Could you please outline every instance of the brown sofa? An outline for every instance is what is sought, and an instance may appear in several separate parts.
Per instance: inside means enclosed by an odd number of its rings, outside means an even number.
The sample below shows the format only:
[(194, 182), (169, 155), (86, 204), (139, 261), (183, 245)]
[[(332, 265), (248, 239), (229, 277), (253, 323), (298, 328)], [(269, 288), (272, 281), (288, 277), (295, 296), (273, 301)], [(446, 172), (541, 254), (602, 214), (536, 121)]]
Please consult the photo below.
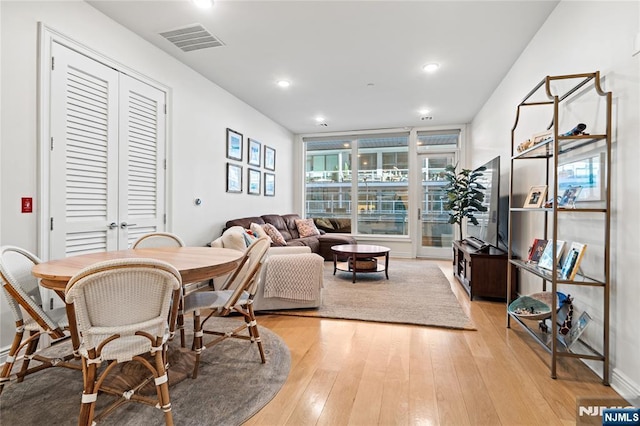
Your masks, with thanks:
[(300, 219), (300, 215), (292, 214), (281, 215), (272, 214), (256, 217), (249, 217), (230, 220), (226, 222), (225, 229), (235, 226), (241, 226), (246, 229), (250, 228), (251, 223), (262, 224), (269, 223), (279, 230), (283, 236), (288, 246), (306, 246), (310, 247), (313, 253), (317, 253), (326, 260), (333, 260), (332, 246), (342, 244), (356, 244), (356, 240), (351, 235), (344, 235), (326, 234), (321, 229), (321, 235), (300, 238), (295, 222), (296, 219)]

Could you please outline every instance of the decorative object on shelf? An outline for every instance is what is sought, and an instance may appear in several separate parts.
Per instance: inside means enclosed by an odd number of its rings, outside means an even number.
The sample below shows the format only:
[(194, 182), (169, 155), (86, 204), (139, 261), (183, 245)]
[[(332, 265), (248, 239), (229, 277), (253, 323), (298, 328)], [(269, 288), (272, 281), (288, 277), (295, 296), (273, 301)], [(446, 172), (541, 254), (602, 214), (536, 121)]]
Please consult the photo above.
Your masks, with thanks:
[(550, 142), (553, 138), (553, 131), (551, 130), (546, 130), (546, 131), (534, 134), (531, 138), (532, 145), (536, 145), (542, 143)]
[(572, 242), (562, 267), (561, 274), (561, 279), (573, 280), (576, 275), (581, 261), (584, 256), (586, 249), (587, 245), (582, 243), (576, 242)]
[(261, 164), (261, 143), (254, 139), (248, 138), (248, 164), (259, 167)]
[(605, 167), (606, 154), (600, 149), (597, 149), (580, 155), (572, 155), (565, 159), (559, 164), (558, 171), (558, 193), (561, 193), (569, 187), (578, 185), (583, 186), (579, 196), (580, 202), (587, 201), (601, 201), (605, 199), (606, 193), (604, 183), (606, 165)]
[(510, 303), (508, 308), (509, 312), (517, 316), (522, 319), (535, 320), (539, 320), (547, 318), (551, 315), (551, 311), (550, 306), (540, 301), (529, 296), (522, 296)]
[(249, 168), (248, 171), (248, 194), (253, 195), (260, 195), (261, 191), (261, 174), (260, 170), (253, 169)]
[(521, 143), (517, 146), (517, 150), (518, 152), (522, 152), (528, 149), (534, 145), (532, 140), (530, 139), (528, 139)]
[(264, 150), (264, 168), (268, 170), (275, 171), (276, 150), (275, 149), (265, 145)]
[[(538, 263), (539, 267), (549, 270), (553, 270), (554, 266), (553, 253), (553, 245), (550, 241), (546, 246), (542, 254)], [(556, 256), (555, 265), (557, 265), (561, 258), (563, 249), (566, 241), (556, 240)]]
[(590, 315), (585, 311), (581, 313), (581, 314), (577, 321), (571, 321), (573, 322), (572, 326), (569, 331), (560, 338), (567, 348), (571, 348), (574, 344), (580, 337), (588, 325), (591, 321)]
[(575, 202), (582, 189), (582, 186), (571, 186), (565, 190), (564, 194), (558, 199), (558, 207), (564, 207), (575, 208)]
[(264, 176), (264, 195), (267, 196), (275, 196), (275, 174), (271, 173), (266, 173), (265, 171)]
[(243, 136), (242, 134), (231, 129), (227, 127), (226, 131), (227, 139), (227, 151), (226, 156), (230, 159), (242, 161), (242, 154)]
[(448, 224), (458, 224), (460, 239), (463, 239), (462, 225), (465, 217), (474, 225), (478, 225), (478, 221), (474, 215), (477, 212), (487, 212), (487, 207), (483, 203), (485, 196), (482, 190), (487, 189), (477, 181), (482, 177), (486, 167), (482, 166), (474, 170), (468, 169), (463, 169), (459, 172), (456, 172), (457, 165), (446, 165), (444, 175), (445, 179), (448, 183), (444, 189), (447, 196), (447, 201), (444, 206), (445, 209), (450, 210)]
[(544, 203), (547, 191), (547, 185), (540, 185), (536, 186), (532, 186), (525, 200), (523, 207), (526, 208), (540, 208), (542, 205)]
[(231, 163), (227, 163), (226, 178), (226, 192), (235, 193), (242, 193), (242, 166), (236, 165)]
[(584, 134), (588, 134), (583, 131), (585, 130), (587, 126), (583, 123), (578, 123), (574, 128), (567, 132), (561, 135), (565, 137), (568, 136), (575, 136)]
[[(522, 296), (512, 302), (508, 307), (508, 311), (514, 315), (522, 319), (535, 320), (543, 320), (551, 317), (552, 293), (550, 292), (541, 292), (523, 296)], [(571, 299), (570, 297), (561, 292), (556, 292), (557, 302), (556, 310), (561, 309), (565, 304), (570, 303)]]
[(533, 244), (531, 248), (529, 253), (528, 260), (531, 263), (537, 263), (540, 259), (545, 248), (547, 244), (547, 240), (541, 239), (534, 239)]

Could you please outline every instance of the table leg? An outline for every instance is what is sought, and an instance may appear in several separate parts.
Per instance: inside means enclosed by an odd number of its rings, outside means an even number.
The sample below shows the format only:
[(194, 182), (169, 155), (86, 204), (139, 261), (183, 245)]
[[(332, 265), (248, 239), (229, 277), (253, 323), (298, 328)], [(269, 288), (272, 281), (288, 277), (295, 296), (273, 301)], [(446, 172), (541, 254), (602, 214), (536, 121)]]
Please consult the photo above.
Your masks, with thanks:
[(333, 264), (334, 268), (333, 275), (337, 274), (336, 273), (337, 267), (337, 253), (334, 252), (333, 255)]
[(389, 278), (388, 273), (389, 263), (389, 252), (385, 253), (385, 274), (388, 281)]
[[(80, 341), (77, 326), (75, 313), (75, 309), (73, 304), (68, 304), (65, 302), (65, 307), (69, 324), (70, 337), (71, 337), (74, 355), (78, 355), (78, 349), (80, 345)], [(57, 295), (64, 301), (65, 301), (65, 292), (60, 290), (54, 290)]]
[(356, 266), (357, 258), (355, 254), (351, 257), (353, 276), (353, 281), (351, 282), (355, 283), (356, 281)]

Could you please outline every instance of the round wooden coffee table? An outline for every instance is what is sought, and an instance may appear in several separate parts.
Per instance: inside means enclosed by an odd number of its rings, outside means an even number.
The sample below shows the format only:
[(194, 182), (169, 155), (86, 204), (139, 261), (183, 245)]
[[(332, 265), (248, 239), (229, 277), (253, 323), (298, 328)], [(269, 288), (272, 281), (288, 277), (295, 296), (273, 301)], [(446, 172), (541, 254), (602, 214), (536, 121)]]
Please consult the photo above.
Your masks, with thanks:
[[(344, 244), (330, 247), (333, 253), (334, 267), (333, 275), (338, 270), (346, 272), (352, 272), (353, 276), (353, 283), (356, 283), (356, 273), (385, 272), (386, 278), (389, 279), (388, 275), (389, 257), (390, 248), (378, 245), (356, 244)], [(384, 266), (377, 262), (375, 258), (385, 256)], [(347, 262), (338, 262), (338, 256), (347, 257)]]

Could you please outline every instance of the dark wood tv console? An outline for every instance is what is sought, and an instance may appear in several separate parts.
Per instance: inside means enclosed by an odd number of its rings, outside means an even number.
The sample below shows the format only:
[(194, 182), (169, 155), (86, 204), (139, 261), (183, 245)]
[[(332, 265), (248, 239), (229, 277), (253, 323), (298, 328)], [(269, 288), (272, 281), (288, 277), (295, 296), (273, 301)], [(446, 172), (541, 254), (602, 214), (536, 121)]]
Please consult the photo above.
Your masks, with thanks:
[[(508, 257), (506, 252), (492, 246), (479, 250), (463, 241), (453, 241), (453, 273), (469, 295), (471, 300), (476, 296), (506, 300), (507, 288)], [(516, 285), (512, 285), (510, 300), (516, 300)], [(515, 268), (511, 268), (513, 274), (511, 283), (516, 283), (516, 277)]]

